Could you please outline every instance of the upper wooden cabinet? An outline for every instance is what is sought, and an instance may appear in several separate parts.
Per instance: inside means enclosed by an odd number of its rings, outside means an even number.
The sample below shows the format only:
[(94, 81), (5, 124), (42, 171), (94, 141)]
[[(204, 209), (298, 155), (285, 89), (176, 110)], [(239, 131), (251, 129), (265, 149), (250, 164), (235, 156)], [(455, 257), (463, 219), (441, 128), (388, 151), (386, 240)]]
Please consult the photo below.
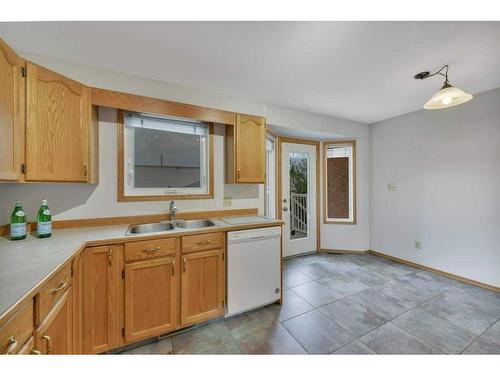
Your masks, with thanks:
[(26, 181), (50, 181), (87, 182), (89, 178), (91, 105), (89, 88), (77, 82), (37, 65), (27, 62), (27, 85), (26, 96), (27, 112), (26, 135)]
[(24, 97), (25, 87), (24, 83), (25, 61), (18, 56), (0, 39), (0, 150), (0, 180), (7, 181), (17, 181), (22, 179), (21, 168), (23, 162), (24, 150)]
[(266, 125), (265, 118), (242, 114), (235, 114), (235, 126), (226, 126), (226, 183), (265, 183), (265, 171), (266, 167), (265, 162), (265, 149)]

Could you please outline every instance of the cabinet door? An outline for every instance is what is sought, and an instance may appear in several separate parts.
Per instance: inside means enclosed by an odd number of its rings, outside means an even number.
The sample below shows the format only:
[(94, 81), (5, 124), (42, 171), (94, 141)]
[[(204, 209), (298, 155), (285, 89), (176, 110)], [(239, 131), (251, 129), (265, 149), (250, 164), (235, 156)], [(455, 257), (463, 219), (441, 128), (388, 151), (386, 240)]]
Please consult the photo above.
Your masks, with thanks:
[(73, 337), (72, 336), (73, 329), (72, 322), (73, 315), (72, 304), (72, 289), (70, 287), (61, 298), (50, 312), (42, 323), (35, 332), (36, 348), (43, 354), (72, 354)]
[(0, 180), (9, 181), (18, 181), (21, 177), (21, 164), (23, 163), (24, 147), (24, 79), (22, 76), (22, 69), (24, 69), (25, 61), (20, 58), (0, 39), (0, 149)]
[(52, 181), (87, 182), (89, 174), (89, 138), (91, 115), (90, 89), (83, 85), (42, 67), (27, 62), (27, 112), (26, 135), (26, 180), (33, 181)]
[(176, 271), (174, 258), (158, 259), (138, 262), (125, 265), (125, 342), (135, 341), (139, 339), (161, 334), (177, 328), (177, 298), (178, 276)]
[(123, 306), (120, 302), (121, 265), (120, 248), (116, 246), (87, 247), (84, 252), (83, 314), (83, 337), (85, 353), (97, 353), (107, 351), (119, 346), (121, 333), (120, 318), (120, 310)]
[(186, 325), (193, 324), (202, 321), (220, 316), (224, 314), (224, 289), (225, 273), (223, 249), (187, 254), (182, 256), (181, 301), (181, 324)]
[(235, 123), (236, 143), (236, 181), (242, 183), (265, 183), (265, 146), (266, 126), (264, 118), (249, 115), (237, 114)]

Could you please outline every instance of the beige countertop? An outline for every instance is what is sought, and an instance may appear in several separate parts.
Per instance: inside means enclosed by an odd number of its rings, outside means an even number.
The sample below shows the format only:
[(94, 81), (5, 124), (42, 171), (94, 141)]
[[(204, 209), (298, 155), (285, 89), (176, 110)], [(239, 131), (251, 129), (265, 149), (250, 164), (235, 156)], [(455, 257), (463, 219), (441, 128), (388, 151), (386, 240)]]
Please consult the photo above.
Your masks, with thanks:
[(281, 220), (269, 220), (264, 222), (235, 225), (230, 225), (217, 218), (212, 218), (217, 226), (200, 229), (194, 229), (178, 230), (160, 233), (125, 236), (129, 225), (116, 225), (54, 230), (51, 237), (41, 239), (29, 234), (25, 240), (12, 241), (4, 237), (0, 237), (0, 318), (5, 314), (19, 301), (29, 294), (61, 266), (86, 246), (127, 242), (151, 238), (178, 236), (199, 233), (248, 229), (283, 225)]

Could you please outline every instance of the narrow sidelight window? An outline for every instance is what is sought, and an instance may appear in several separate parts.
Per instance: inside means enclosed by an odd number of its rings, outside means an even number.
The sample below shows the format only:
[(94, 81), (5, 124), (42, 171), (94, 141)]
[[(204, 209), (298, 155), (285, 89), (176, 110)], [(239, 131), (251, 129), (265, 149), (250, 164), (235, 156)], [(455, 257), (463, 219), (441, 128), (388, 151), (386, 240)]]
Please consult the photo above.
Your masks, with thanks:
[(352, 224), (356, 224), (356, 179), (355, 175), (356, 153), (356, 141), (338, 141), (324, 142), (324, 223)]

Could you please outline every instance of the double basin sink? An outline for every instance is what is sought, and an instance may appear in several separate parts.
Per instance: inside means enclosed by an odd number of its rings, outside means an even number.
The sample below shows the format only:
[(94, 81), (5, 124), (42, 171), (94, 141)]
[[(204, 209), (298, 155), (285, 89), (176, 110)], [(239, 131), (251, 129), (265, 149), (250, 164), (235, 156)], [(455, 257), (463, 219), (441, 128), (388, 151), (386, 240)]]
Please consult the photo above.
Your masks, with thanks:
[(202, 219), (198, 220), (187, 220), (165, 221), (154, 223), (141, 224), (131, 225), (126, 232), (126, 236), (133, 235), (162, 232), (177, 231), (192, 229), (198, 229), (212, 227), (217, 225), (214, 222), (208, 219)]

